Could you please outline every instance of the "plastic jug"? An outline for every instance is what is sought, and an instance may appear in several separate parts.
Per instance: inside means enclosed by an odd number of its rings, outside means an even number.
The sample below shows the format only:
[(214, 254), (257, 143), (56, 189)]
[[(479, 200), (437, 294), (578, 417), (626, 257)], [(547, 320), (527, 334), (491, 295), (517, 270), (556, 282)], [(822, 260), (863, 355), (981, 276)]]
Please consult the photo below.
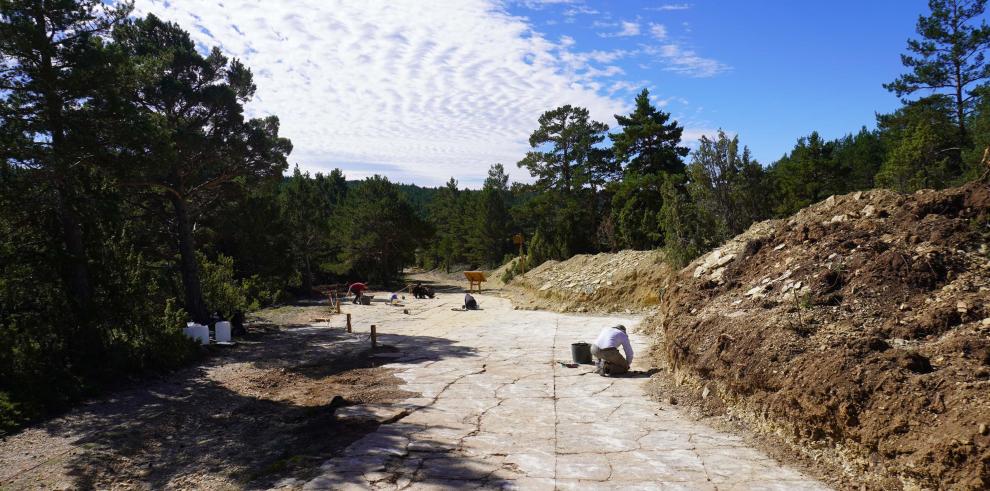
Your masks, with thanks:
[(215, 339), (217, 343), (224, 342), (231, 342), (231, 326), (230, 322), (226, 321), (218, 321), (215, 325)]

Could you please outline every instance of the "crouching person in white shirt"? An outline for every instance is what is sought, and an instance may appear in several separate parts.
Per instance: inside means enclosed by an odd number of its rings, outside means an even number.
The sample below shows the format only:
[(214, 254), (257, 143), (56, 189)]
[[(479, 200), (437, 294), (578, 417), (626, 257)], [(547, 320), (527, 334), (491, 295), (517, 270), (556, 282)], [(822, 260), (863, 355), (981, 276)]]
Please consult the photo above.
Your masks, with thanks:
[[(591, 347), (591, 352), (596, 360), (596, 373), (603, 375), (617, 375), (627, 373), (633, 360), (633, 351), (625, 327), (620, 325), (603, 329)], [(617, 348), (621, 345), (625, 354), (624, 358)]]

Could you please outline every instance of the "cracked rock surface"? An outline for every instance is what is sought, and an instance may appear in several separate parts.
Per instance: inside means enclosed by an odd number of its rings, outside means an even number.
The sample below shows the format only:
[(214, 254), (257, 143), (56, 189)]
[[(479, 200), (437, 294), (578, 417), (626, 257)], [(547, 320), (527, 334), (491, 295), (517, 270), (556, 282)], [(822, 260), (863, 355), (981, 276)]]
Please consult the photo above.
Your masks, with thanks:
[[(321, 466), (320, 475), (302, 485), (305, 490), (400, 489), (828, 489), (806, 475), (782, 465), (735, 437), (694, 421), (672, 408), (661, 408), (646, 398), (641, 388), (647, 377), (599, 377), (590, 364), (568, 369), (556, 361), (571, 362), (570, 343), (593, 341), (601, 327), (622, 323), (635, 332), (636, 318), (599, 317), (513, 310), (508, 300), (482, 295), (477, 297), (484, 311), (452, 312), (461, 302), (460, 294), (447, 294), (431, 300), (410, 302), (404, 309), (379, 306), (352, 309), (356, 332), (364, 332), (370, 324), (377, 324), (380, 342), (399, 348), (401, 355), (391, 366), (406, 383), (402, 388), (421, 395), (390, 407), (352, 408), (353, 417), (382, 417), (383, 425)], [(639, 354), (647, 352), (647, 339), (634, 334), (631, 341)], [(637, 358), (633, 370), (646, 370), (642, 356)], [(433, 344), (429, 339), (448, 340)]]

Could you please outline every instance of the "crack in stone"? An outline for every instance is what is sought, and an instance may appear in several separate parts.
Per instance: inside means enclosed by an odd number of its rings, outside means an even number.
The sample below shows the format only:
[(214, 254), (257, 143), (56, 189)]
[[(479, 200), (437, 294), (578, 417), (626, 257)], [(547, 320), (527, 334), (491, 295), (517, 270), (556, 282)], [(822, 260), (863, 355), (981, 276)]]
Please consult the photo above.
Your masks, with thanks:
[(606, 387), (591, 394), (591, 396), (594, 396), (600, 394), (609, 389), (613, 387), (616, 382), (615, 380), (612, 380)]
[(423, 468), (426, 459), (420, 459), (415, 468), (410, 475), (410, 482), (398, 489), (409, 489), (412, 485), (416, 483), (415, 478), (420, 472)]
[(702, 465), (702, 470), (704, 471), (707, 482), (712, 482), (711, 476), (708, 471), (707, 466), (704, 459), (698, 451), (696, 446), (690, 449), (698, 458)]
[(614, 414), (616, 412), (626, 404), (625, 402), (620, 402), (613, 410), (609, 412), (609, 413), (604, 419), (607, 421), (611, 419), (611, 418)]
[[(486, 373), (489, 356), (485, 360), (480, 370), (461, 375), (446, 384), (432, 399), (428, 404), (406, 409), (392, 417), (381, 422), (380, 426), (396, 423), (417, 411), (434, 405), (444, 393), (453, 385), (469, 376)], [(410, 447), (414, 442), (414, 436), (428, 429), (425, 425), (421, 430), (412, 432), (403, 447), (403, 454), (395, 457), (401, 462), (405, 462), (411, 455)], [(392, 483), (396, 483), (403, 473), (397, 470), (390, 470), (386, 468), (383, 472), (389, 475), (373, 481), (365, 480), (374, 487), (379, 483), (385, 481)], [(414, 477), (422, 470), (425, 459), (420, 458), (416, 468), (411, 474), (410, 483), (399, 489), (406, 489), (415, 483)], [(464, 436), (460, 439), (457, 447), (438, 453), (445, 453), (462, 449)], [(476, 434), (480, 431), (480, 415), (478, 422), (479, 428), (471, 433)], [(483, 414), (487, 412), (490, 408), (485, 410)], [(435, 361), (426, 366), (432, 365)], [(488, 479), (488, 475), (484, 479)]]
[[(498, 401), (495, 405), (486, 408), (476, 416), (475, 429), (465, 435), (459, 439), (455, 450), (463, 450), (464, 440), (470, 437), (475, 436), (481, 433), (481, 429), (483, 418), (489, 411), (502, 405), (505, 400), (503, 399)], [(498, 454), (489, 454), (493, 456)]]

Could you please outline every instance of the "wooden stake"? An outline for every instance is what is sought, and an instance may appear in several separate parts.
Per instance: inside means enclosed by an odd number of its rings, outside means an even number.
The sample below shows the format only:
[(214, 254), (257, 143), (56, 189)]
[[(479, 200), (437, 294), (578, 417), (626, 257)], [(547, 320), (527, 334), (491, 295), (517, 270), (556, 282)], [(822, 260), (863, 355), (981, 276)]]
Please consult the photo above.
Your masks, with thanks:
[(341, 297), (337, 296), (336, 307), (336, 313), (339, 314), (341, 313)]
[(370, 329), (370, 335), (372, 348), (378, 347), (377, 346), (377, 341), (376, 326), (371, 324)]
[(352, 330), (351, 317), (351, 313), (347, 313), (346, 316), (346, 332), (351, 334)]

